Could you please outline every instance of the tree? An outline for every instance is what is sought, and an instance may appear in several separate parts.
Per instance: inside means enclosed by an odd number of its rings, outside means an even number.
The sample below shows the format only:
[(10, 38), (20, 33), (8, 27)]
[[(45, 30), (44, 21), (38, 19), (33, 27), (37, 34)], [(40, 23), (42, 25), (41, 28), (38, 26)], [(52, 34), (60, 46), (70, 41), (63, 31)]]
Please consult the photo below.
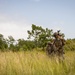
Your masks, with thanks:
[(52, 32), (53, 31), (47, 28), (45, 29), (40, 26), (35, 26), (37, 25), (32, 24), (32, 30), (30, 32), (28, 29), (27, 33), (28, 31), (28, 38), (29, 40), (32, 36), (34, 41), (35, 41), (36, 47), (43, 47), (44, 50), (45, 45), (48, 40), (51, 40)]
[(10, 50), (14, 49), (14, 44), (15, 40), (12, 36), (8, 36), (7, 42), (8, 44), (9, 49), (12, 49)]
[(39, 35), (39, 44), (42, 48), (43, 46), (43, 50), (45, 46), (46, 46), (47, 42), (52, 40), (52, 32), (53, 34), (52, 30), (51, 30), (47, 28), (46, 27), (45, 32), (41, 32), (43, 33)]
[(34, 43), (34, 41), (27, 40), (21, 39), (19, 39), (18, 42), (17, 46), (21, 52), (23, 49), (24, 51), (29, 50), (30, 50), (36, 47)]
[(0, 47), (1, 51), (2, 51), (8, 47), (8, 46), (5, 39), (4, 38), (4, 37), (1, 33), (0, 35)]

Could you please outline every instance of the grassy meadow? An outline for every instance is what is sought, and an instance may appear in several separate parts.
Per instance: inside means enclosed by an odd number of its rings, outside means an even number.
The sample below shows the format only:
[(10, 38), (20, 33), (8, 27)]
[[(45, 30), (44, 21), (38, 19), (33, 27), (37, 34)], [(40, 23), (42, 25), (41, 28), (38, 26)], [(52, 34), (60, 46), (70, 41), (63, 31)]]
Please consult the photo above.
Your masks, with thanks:
[(60, 63), (57, 59), (58, 58), (53, 58), (53, 59), (47, 56), (45, 52), (31, 51), (23, 52), (23, 51), (21, 52), (0, 52), (0, 75), (75, 75), (75, 52), (73, 51), (68, 51), (65, 53), (65, 57), (64, 61)]

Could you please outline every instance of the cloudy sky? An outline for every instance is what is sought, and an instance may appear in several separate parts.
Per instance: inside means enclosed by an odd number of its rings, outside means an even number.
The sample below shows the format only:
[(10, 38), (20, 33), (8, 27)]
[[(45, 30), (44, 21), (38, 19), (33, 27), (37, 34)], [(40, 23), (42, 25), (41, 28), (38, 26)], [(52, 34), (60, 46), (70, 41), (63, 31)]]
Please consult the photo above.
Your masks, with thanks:
[(65, 33), (65, 38), (75, 38), (75, 0), (0, 0), (0, 34), (3, 34), (5, 38), (6, 36), (7, 38), (10, 34), (11, 35), (16, 39), (22, 38), (26, 39), (27, 37), (27, 30), (30, 30), (31, 29), (31, 25), (33, 24), (41, 26), (45, 28), (53, 29), (55, 31), (60, 29), (61, 31), (61, 32)]

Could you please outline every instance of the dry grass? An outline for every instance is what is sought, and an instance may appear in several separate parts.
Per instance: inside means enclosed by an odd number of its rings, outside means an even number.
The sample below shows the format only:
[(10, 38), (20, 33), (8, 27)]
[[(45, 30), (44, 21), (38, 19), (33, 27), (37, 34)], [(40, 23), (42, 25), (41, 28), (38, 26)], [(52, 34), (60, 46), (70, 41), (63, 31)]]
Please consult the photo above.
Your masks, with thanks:
[(59, 63), (58, 60), (49, 58), (44, 52), (30, 51), (32, 52), (26, 51), (28, 52), (13, 52), (15, 53), (11, 52), (0, 52), (0, 75), (75, 75), (75, 71), (74, 73), (75, 69), (75, 52), (67, 52), (65, 55), (65, 60), (63, 62)]

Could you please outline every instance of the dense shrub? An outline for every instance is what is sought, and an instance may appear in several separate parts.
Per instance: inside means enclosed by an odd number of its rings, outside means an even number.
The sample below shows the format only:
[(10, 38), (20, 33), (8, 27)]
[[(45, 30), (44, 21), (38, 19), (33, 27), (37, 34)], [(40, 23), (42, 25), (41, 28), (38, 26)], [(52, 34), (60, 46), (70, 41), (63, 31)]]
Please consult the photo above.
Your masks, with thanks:
[(75, 40), (73, 39), (68, 39), (67, 38), (66, 43), (64, 47), (65, 50), (70, 51), (74, 51), (75, 49)]

